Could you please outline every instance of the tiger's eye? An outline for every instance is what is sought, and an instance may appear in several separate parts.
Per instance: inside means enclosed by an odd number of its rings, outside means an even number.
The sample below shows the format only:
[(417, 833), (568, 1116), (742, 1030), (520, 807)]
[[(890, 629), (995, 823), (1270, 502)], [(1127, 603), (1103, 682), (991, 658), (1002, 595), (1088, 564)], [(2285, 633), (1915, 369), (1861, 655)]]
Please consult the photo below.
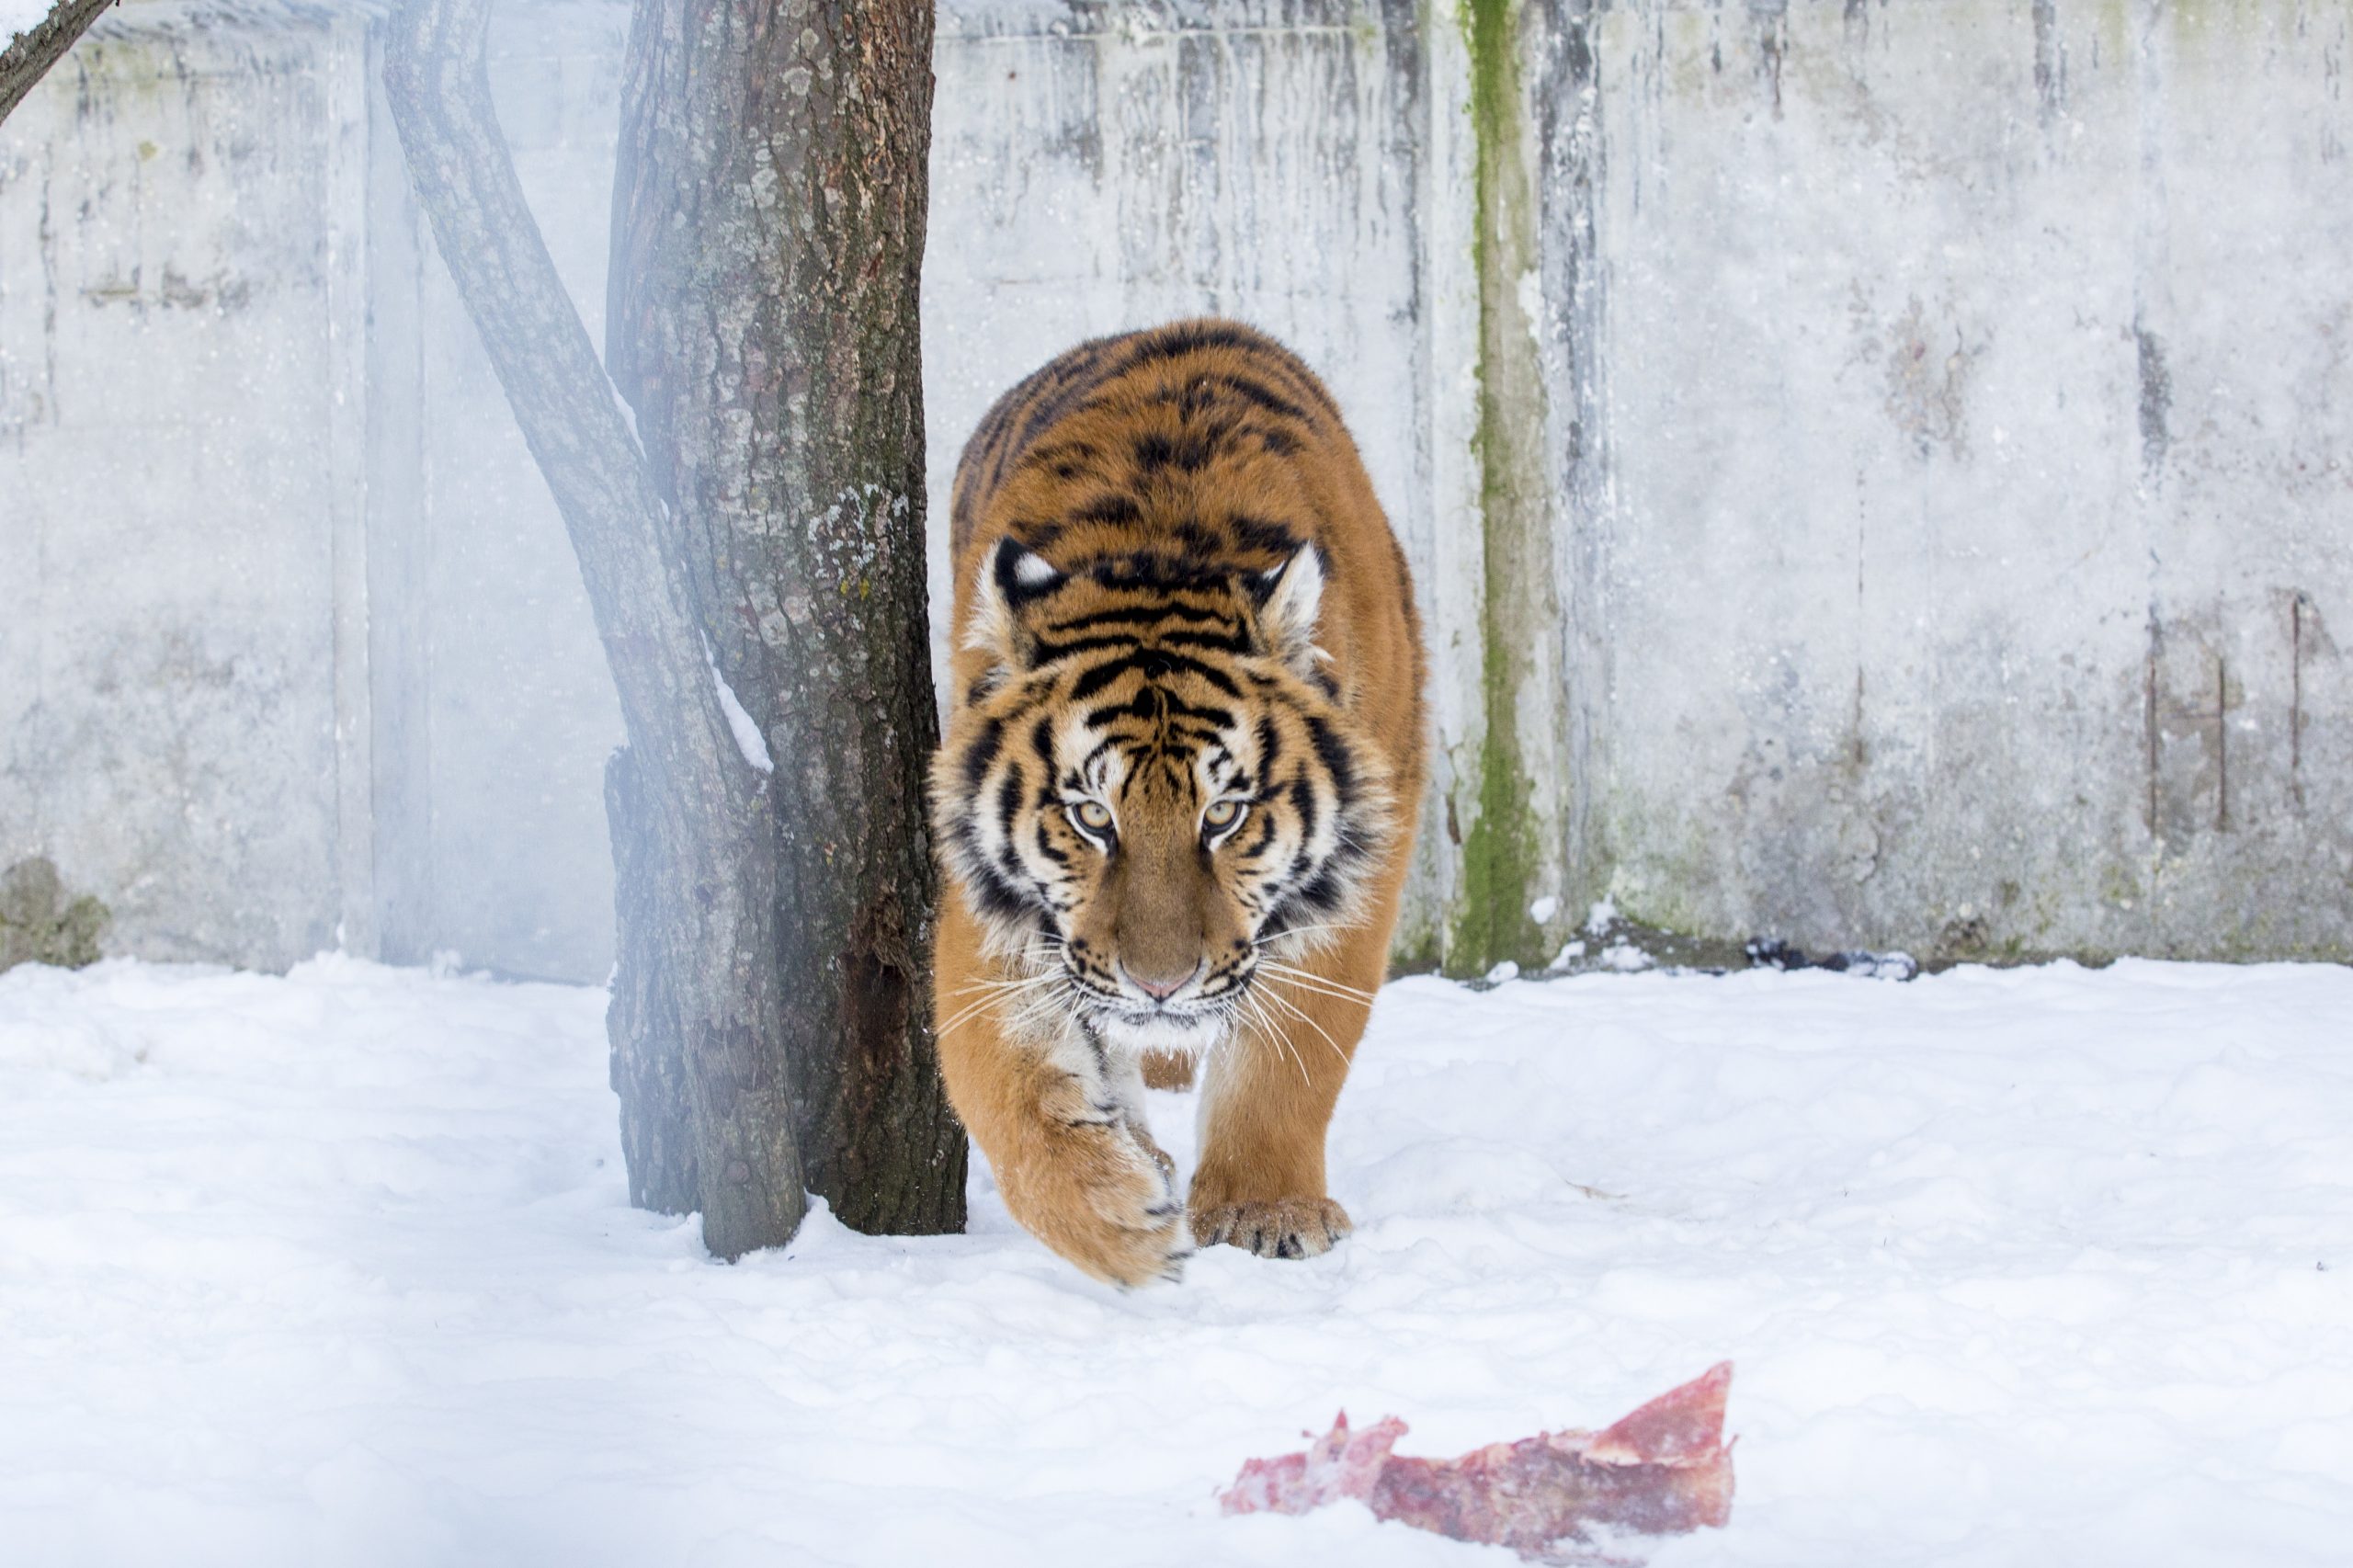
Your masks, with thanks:
[(1081, 825), (1090, 830), (1099, 832), (1109, 828), (1113, 820), (1110, 809), (1097, 801), (1085, 800), (1072, 808), (1074, 818)]
[(1230, 826), (1240, 819), (1245, 808), (1243, 802), (1229, 799), (1213, 801), (1205, 811), (1203, 818), (1206, 826), (1214, 829), (1222, 829)]

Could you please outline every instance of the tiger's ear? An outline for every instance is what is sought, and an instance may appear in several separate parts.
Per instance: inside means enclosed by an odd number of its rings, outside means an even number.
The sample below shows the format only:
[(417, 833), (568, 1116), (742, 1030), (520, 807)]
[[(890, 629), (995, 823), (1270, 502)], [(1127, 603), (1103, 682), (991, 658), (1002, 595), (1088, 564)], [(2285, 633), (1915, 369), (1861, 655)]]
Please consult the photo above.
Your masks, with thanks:
[(965, 646), (991, 653), (999, 674), (1009, 674), (1028, 669), (1035, 660), (1036, 642), (1022, 624), (1019, 613), (1024, 605), (1052, 591), (1065, 580), (1064, 574), (1045, 559), (1008, 535), (983, 558), (979, 568), (973, 610), (964, 639)]
[(1252, 593), (1258, 601), (1261, 636), (1266, 653), (1283, 662), (1301, 678), (1313, 678), (1324, 653), (1314, 644), (1314, 634), (1326, 577), (1322, 554), (1314, 544), (1302, 545), (1285, 564), (1256, 575), (1251, 581)]

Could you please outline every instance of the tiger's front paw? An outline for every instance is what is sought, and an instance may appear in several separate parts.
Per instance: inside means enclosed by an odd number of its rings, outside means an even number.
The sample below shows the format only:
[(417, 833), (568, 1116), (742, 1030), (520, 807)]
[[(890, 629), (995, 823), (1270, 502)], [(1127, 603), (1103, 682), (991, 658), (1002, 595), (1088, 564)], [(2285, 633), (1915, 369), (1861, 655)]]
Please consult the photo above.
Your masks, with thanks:
[(1352, 1222), (1342, 1206), (1326, 1198), (1291, 1198), (1268, 1200), (1245, 1200), (1198, 1206), (1191, 1216), (1191, 1230), (1199, 1245), (1233, 1244), (1262, 1257), (1297, 1259), (1320, 1256), (1352, 1232)]
[(1124, 1289), (1181, 1279), (1183, 1264), (1194, 1250), (1172, 1164), (1145, 1133), (1113, 1107), (1089, 1101), (1075, 1087), (1050, 1096), (1043, 1106), (1047, 1130), (1029, 1158), (1015, 1171), (1000, 1173), (1000, 1187), (1017, 1220), (1085, 1273)]

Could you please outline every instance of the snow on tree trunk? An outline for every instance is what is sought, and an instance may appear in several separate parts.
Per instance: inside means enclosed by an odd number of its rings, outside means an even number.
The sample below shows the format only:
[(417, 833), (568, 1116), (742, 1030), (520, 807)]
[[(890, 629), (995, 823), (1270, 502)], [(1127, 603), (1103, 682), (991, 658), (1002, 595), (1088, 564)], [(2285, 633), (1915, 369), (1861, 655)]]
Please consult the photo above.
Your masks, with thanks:
[(56, 64), (88, 27), (117, 0), (58, 0), (43, 17), (17, 19), (6, 6), (0, 6), (0, 121), (4, 121), (33, 86)]
[[(807, 1181), (847, 1223), (866, 1231), (915, 1233), (961, 1229), (966, 1142), (941, 1093), (930, 1034), (928, 966), (934, 889), (923, 784), (938, 726), (926, 631), (918, 286), (926, 220), (933, 20), (926, 0), (848, 7), (748, 0), (639, 6), (625, 69), (607, 358), (630, 404), (687, 562), (717, 686), (737, 720), (737, 776), (760, 778), (775, 854), (773, 974), (786, 999), (781, 1035), (734, 1041), (704, 1136), (760, 1141), (766, 1119), (793, 1106)], [(638, 877), (624, 884), (621, 968), (652, 975), (686, 971), (691, 926), (658, 907), (676, 880)], [(634, 785), (616, 779), (617, 836), (652, 825), (629, 820)], [(667, 1073), (657, 1051), (640, 1052), (629, 1070), (648, 1085)]]

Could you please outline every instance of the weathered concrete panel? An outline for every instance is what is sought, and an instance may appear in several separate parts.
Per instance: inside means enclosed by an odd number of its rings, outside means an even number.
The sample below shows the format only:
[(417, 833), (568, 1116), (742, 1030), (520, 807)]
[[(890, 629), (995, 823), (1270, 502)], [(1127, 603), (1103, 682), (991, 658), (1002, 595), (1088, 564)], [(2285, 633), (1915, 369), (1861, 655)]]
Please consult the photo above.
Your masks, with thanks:
[(2315, 628), (2353, 608), (2344, 346), (2353, 273), (2312, 259), (2353, 256), (2353, 186), (2341, 153), (2347, 6), (1857, 6), (1823, 3), (1745, 11), (1638, 5), (1608, 13), (1594, 28), (1606, 177), (1597, 199), (1608, 499), (1578, 521), (1597, 539), (1581, 589), (1606, 602), (1591, 858), (1630, 910), (1680, 929), (1968, 952), (2345, 953), (2353, 814), (2341, 784), (2311, 787), (2343, 739), (2307, 716), (2336, 658)]
[(335, 514), (338, 489), (336, 314), (352, 309), (320, 217), (346, 197), (336, 123), (337, 74), (358, 69), (357, 21), (293, 26), (278, 15), (98, 33), (85, 40), (0, 131), (0, 863), (45, 853), (73, 887), (97, 890), (115, 913), (110, 942), (137, 953), (281, 965), (331, 943), (341, 911), (335, 711)]
[[(53, 856), (72, 885), (101, 889), (117, 915), (108, 941), (122, 951), (281, 967), (335, 942), (411, 961), (445, 949), (508, 972), (597, 979), (610, 964), (611, 878), (598, 779), (620, 723), (563, 528), (410, 199), (365, 10), (156, 4), (107, 21), (0, 131), (0, 588), (16, 610), (0, 620), (0, 850)], [(502, 6), (491, 50), (501, 107), (525, 183), (592, 326), (601, 317), (623, 5)]]

